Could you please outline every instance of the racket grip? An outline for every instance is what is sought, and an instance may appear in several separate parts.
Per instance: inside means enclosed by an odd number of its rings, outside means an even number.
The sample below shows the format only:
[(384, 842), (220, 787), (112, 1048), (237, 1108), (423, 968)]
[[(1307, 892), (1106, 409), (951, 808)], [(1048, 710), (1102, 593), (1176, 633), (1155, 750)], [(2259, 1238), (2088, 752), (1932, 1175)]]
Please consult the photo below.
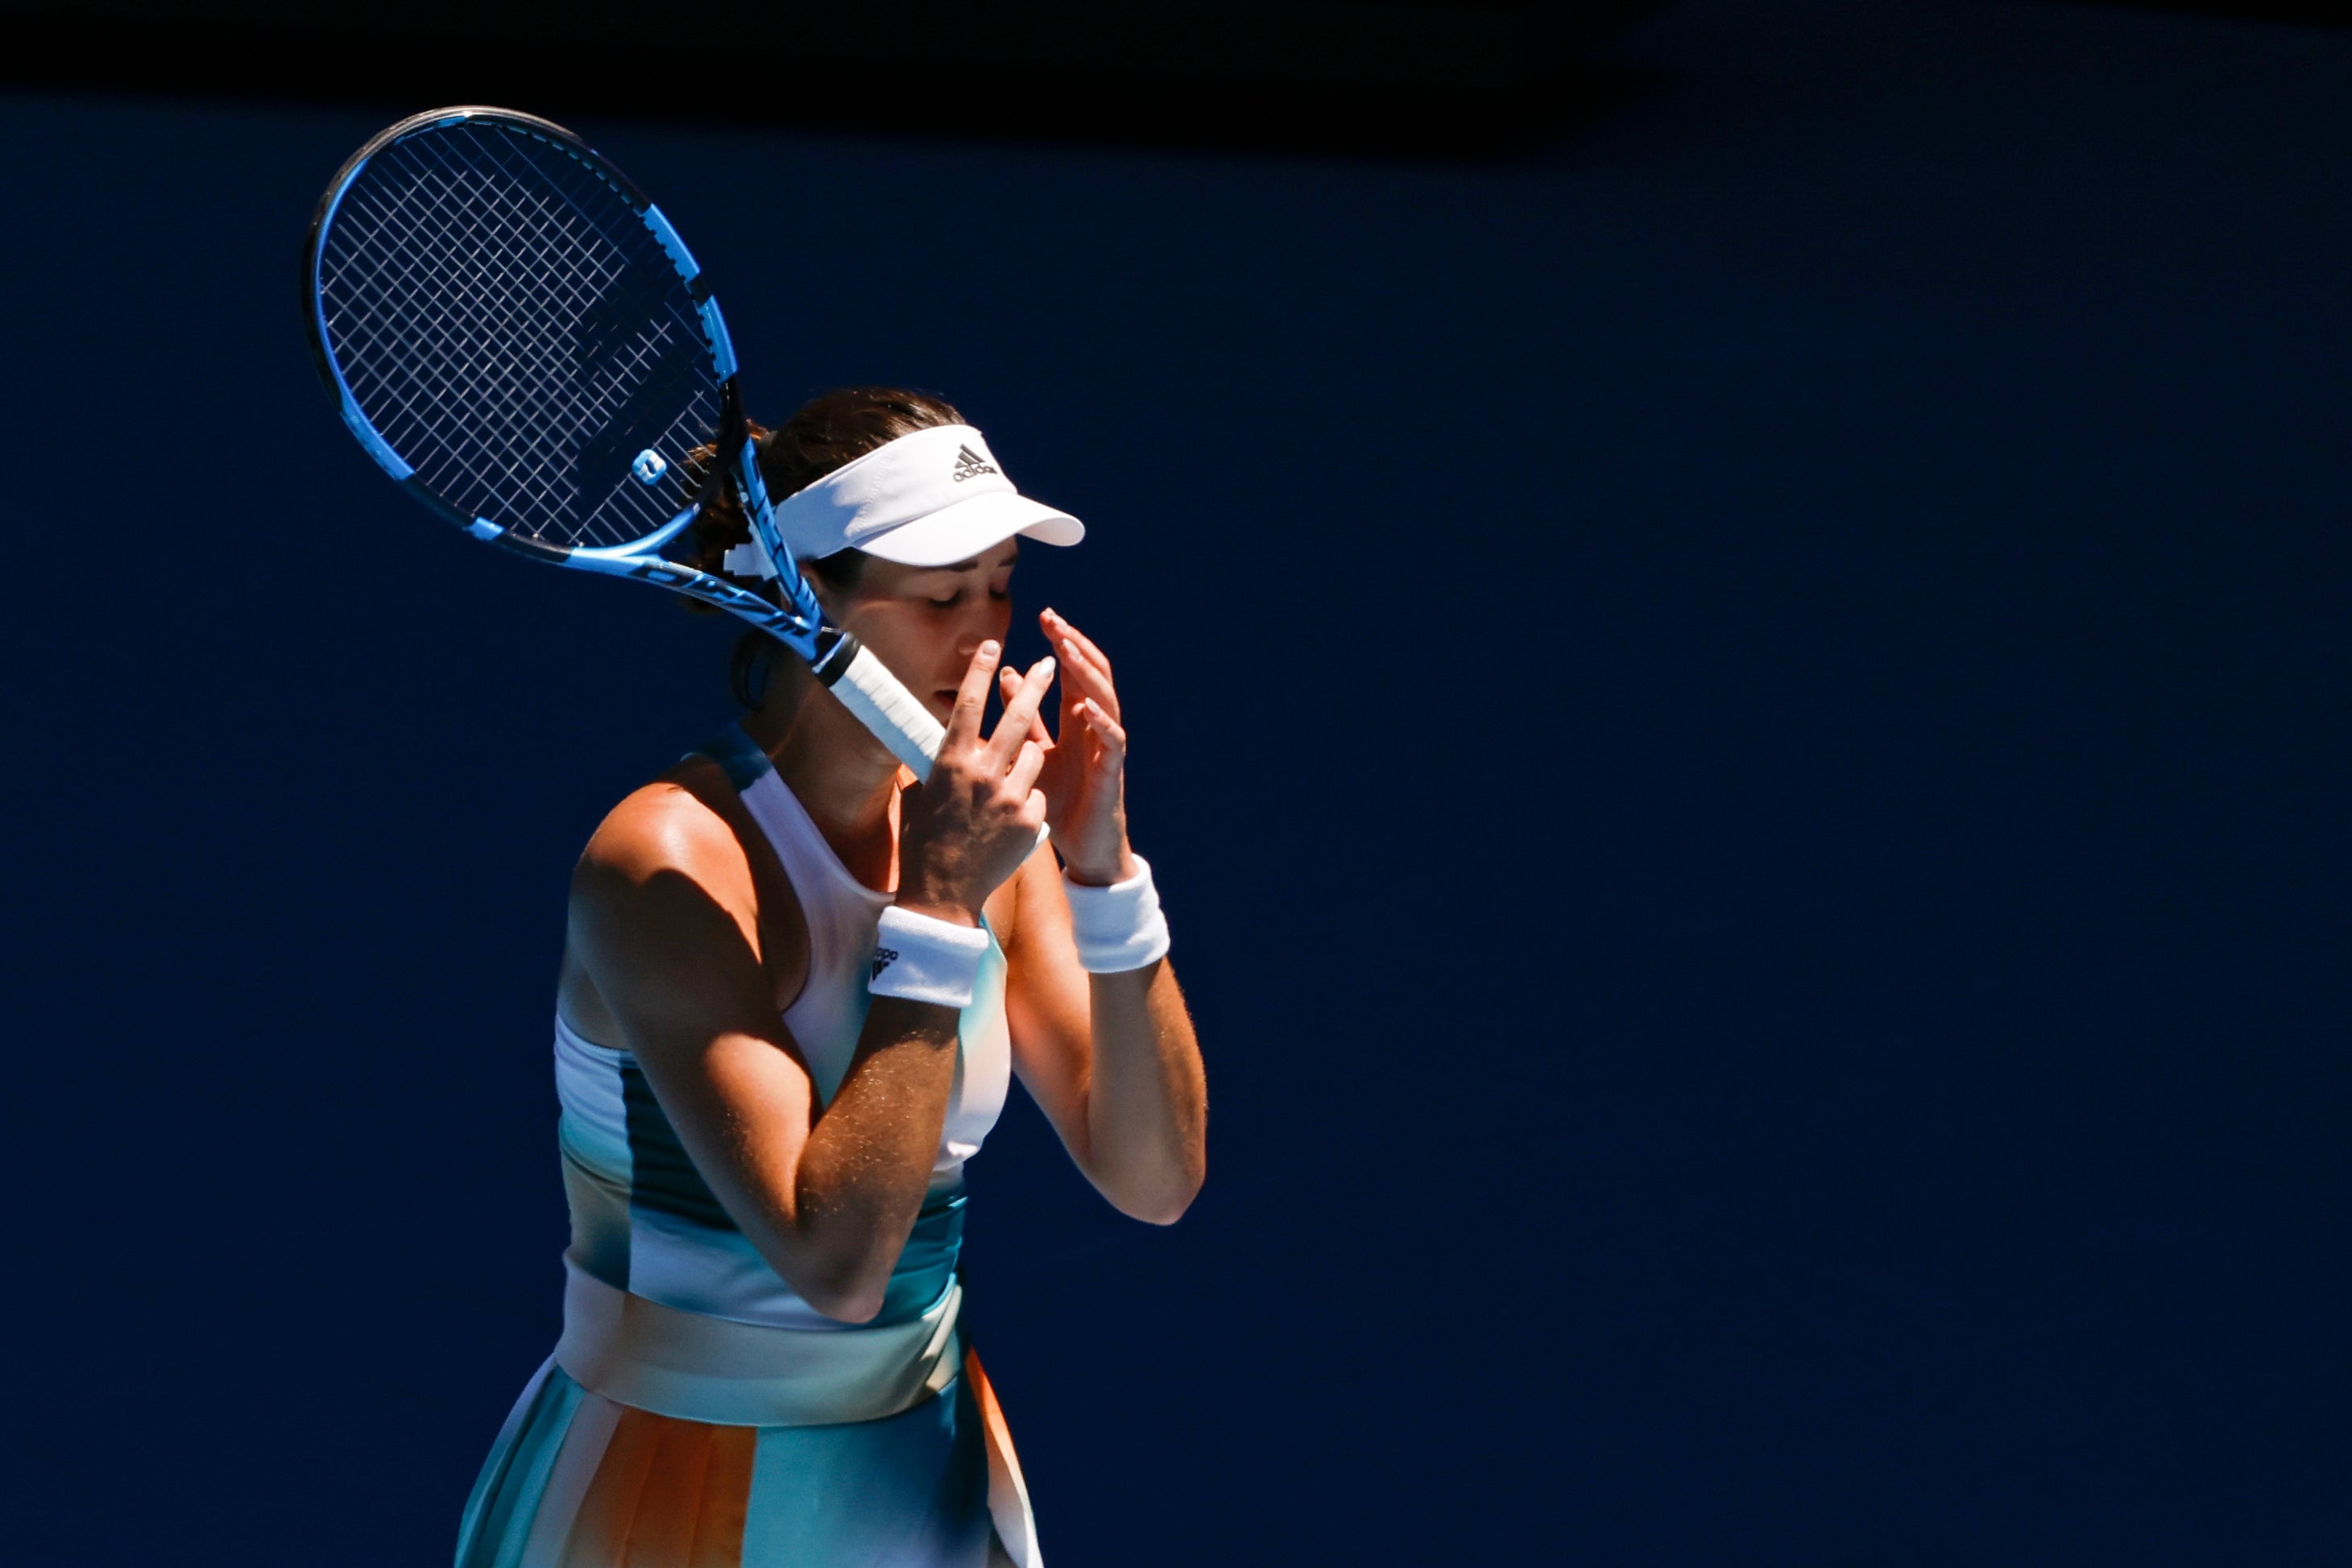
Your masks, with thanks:
[(932, 758), (944, 737), (943, 727), (918, 702), (870, 651), (860, 645), (830, 684), (831, 690), (919, 779), (928, 777)]

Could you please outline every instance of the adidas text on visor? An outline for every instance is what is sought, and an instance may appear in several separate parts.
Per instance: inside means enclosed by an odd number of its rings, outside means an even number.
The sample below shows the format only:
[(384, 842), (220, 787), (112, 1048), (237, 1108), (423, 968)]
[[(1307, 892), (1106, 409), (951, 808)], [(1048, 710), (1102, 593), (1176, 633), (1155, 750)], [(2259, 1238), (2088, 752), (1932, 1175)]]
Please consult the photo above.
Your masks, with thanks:
[(776, 506), (775, 517), (784, 544), (801, 559), (816, 559), (850, 547), (902, 564), (929, 568), (963, 562), (1016, 534), (1058, 547), (1078, 543), (1086, 531), (1077, 518), (1021, 496), (1002, 471), (977, 428), (959, 424), (928, 428), (897, 438), (796, 492)]

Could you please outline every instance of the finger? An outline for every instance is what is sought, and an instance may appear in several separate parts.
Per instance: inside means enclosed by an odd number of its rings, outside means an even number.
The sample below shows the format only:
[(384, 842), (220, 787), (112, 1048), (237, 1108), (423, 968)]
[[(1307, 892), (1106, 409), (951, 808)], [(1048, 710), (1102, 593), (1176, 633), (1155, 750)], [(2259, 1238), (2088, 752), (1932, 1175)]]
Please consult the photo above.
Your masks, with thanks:
[[(1055, 727), (1049, 725), (1044, 715), (1044, 705), (1041, 701), (1038, 711), (1033, 717), (1027, 739), (1045, 748), (1049, 751), (1056, 745)], [(1061, 727), (1066, 730), (1074, 727), (1065, 715), (1065, 722)]]
[(1066, 641), (1062, 644), (1065, 653), (1066, 693), (1080, 700), (1090, 698), (1097, 700), (1109, 711), (1118, 712), (1118, 696), (1108, 674), (1087, 657), (1075, 641)]
[(1034, 834), (1042, 836), (1050, 818), (1050, 804), (1042, 790), (1033, 789), (1016, 815), (1016, 820)]
[(1049, 643), (1067, 659), (1072, 656), (1084, 657), (1084, 651), (1080, 646), (1076, 629), (1056, 612), (1047, 609), (1040, 612), (1039, 622)]
[(1087, 694), (1087, 688), (1079, 683), (1067, 678), (1071, 667), (1066, 659), (1063, 664), (1064, 678), (1060, 686), (1057, 733), (1063, 737), (1070, 737), (1083, 731), (1084, 722), (1079, 707)]
[(1042, 698), (1053, 683), (1057, 662), (1050, 655), (1031, 667), (1016, 694), (1008, 700), (997, 727), (988, 743), (986, 754), (993, 771), (1002, 772), (1009, 768), (1019, 747), (1029, 743)]
[(1128, 742), (1127, 733), (1120, 725), (1091, 698), (1083, 705), (1083, 711), (1089, 729), (1102, 748), (1102, 754), (1097, 760), (1114, 767), (1123, 762)]
[(1100, 648), (1058, 612), (1048, 610), (1043, 613), (1050, 617), (1053, 623), (1049, 630), (1049, 636), (1058, 643), (1066, 639), (1076, 643), (1082, 653), (1100, 669), (1106, 680), (1111, 678), (1112, 669), (1110, 663)]
[(1031, 791), (1043, 768), (1045, 758), (1045, 749), (1034, 741), (1025, 741), (1015, 758), (1005, 780), (1009, 788), (1024, 795)]
[[(1009, 714), (1011, 705), (1017, 697), (1020, 688), (1020, 676), (1013, 669), (1007, 667), (999, 671), (999, 687), (1000, 696)], [(1043, 718), (1042, 708), (1031, 726), (1030, 737), (1049, 747), (1054, 744), (1054, 736)], [(1066, 692), (1065, 707), (1066, 711), (1067, 700)]]
[(1083, 667), (1093, 680), (1108, 685), (1109, 678), (1108, 669), (1091, 654), (1079, 638), (1069, 633), (1061, 633), (1053, 638), (1053, 645), (1063, 656), (1066, 664), (1073, 664)]
[(1070, 706), (1070, 697), (1095, 696), (1114, 713), (1119, 705), (1110, 671), (1098, 650), (1072, 630), (1054, 634), (1054, 644), (1063, 657), (1066, 677), (1066, 706)]
[[(1055, 744), (1054, 732), (1048, 726), (1043, 715), (1041, 703), (1039, 711), (1033, 719), (1028, 738), (1049, 749)], [(1019, 679), (1010, 670), (1000, 671), (1000, 695), (1009, 714), (1011, 705), (1017, 697), (1020, 688)], [(1070, 727), (1066, 713), (1064, 728)]]
[(978, 742), (990, 683), (996, 671), (1002, 650), (997, 643), (990, 639), (979, 644), (961, 683), (941, 741), (942, 750), (953, 747), (968, 747)]

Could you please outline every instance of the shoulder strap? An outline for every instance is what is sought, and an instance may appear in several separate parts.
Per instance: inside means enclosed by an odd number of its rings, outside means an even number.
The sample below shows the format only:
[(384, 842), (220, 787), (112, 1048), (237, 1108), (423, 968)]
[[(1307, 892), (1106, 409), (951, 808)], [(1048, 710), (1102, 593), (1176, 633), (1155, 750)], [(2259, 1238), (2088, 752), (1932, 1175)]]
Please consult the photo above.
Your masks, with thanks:
[(738, 726), (731, 726), (688, 754), (708, 757), (720, 766), (740, 795), (749, 789), (761, 777), (772, 770), (772, 765), (765, 752)]

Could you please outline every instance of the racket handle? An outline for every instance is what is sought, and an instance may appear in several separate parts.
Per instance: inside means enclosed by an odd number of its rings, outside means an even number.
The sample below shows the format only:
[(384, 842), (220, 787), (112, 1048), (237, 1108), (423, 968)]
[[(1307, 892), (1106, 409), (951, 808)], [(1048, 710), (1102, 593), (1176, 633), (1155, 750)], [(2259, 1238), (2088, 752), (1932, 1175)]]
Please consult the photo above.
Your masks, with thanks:
[(919, 779), (928, 777), (932, 759), (944, 737), (943, 728), (868, 649), (859, 644), (851, 658), (829, 682), (832, 692)]

